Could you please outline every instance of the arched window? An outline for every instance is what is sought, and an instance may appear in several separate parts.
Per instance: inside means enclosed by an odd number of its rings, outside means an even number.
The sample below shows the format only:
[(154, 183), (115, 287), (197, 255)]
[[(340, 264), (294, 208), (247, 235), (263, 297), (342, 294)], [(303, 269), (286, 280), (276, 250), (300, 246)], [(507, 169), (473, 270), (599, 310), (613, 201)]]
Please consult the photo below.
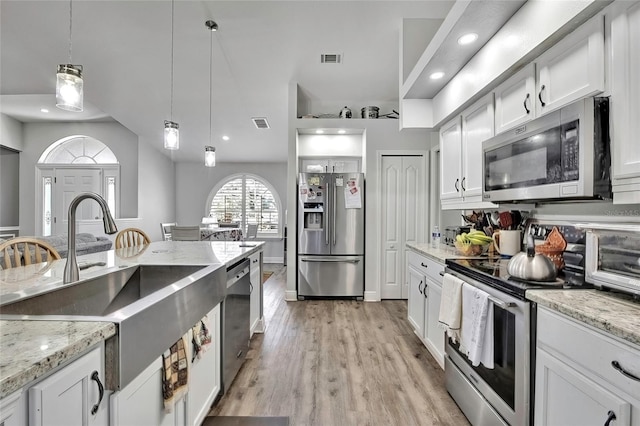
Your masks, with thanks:
[(209, 211), (209, 217), (216, 218), (219, 223), (231, 223), (246, 231), (248, 223), (258, 225), (258, 236), (266, 237), (271, 236), (281, 236), (281, 206), (279, 198), (276, 192), (268, 182), (258, 176), (245, 174), (231, 176), (219, 183), (212, 191), (208, 201)]

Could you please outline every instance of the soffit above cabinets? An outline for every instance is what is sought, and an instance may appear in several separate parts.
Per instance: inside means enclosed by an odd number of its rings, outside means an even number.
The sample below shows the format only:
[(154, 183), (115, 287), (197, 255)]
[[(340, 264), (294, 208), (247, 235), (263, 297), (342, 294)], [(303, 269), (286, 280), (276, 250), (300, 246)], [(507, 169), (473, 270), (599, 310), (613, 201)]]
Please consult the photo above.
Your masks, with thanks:
[[(431, 41), (401, 87), (400, 94), (400, 99), (432, 99), (448, 82), (477, 52), (513, 15), (527, 1), (523, 0), (486, 0), (464, 1), (458, 0), (454, 5)], [(457, 41), (459, 37), (468, 33), (478, 33), (478, 38), (474, 43), (463, 46), (459, 45)], [(444, 72), (445, 77), (438, 80), (430, 80), (429, 75), (437, 71)]]

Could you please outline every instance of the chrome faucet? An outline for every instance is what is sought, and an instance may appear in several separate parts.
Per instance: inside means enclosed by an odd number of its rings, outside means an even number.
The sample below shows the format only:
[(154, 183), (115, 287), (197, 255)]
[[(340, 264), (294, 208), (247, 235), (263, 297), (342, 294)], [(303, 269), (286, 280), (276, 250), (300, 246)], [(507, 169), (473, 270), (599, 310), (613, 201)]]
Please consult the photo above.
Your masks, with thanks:
[(117, 232), (117, 228), (106, 201), (100, 195), (93, 193), (81, 193), (72, 200), (69, 207), (68, 216), (68, 248), (67, 261), (64, 270), (64, 274), (63, 283), (71, 283), (79, 280), (79, 269), (76, 256), (76, 226), (75, 222), (76, 212), (79, 203), (85, 199), (90, 198), (94, 199), (100, 206), (102, 210), (104, 227), (105, 233), (109, 234), (113, 234)]

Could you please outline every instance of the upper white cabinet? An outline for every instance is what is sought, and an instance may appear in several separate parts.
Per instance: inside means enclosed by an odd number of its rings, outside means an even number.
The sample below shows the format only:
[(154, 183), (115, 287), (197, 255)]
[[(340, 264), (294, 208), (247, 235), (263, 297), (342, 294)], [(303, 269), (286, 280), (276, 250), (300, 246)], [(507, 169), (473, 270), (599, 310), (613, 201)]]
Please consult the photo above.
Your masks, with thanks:
[(605, 90), (604, 67), (604, 17), (599, 15), (595, 17), (577, 29), (541, 55), (536, 60), (537, 75), (536, 84), (536, 111), (538, 116), (559, 108), (581, 98), (599, 93)]
[(611, 13), (611, 62), (610, 71), (611, 105), (612, 171), (614, 199), (614, 203), (640, 203), (640, 145), (638, 138), (640, 131), (640, 2), (616, 2)]
[(497, 134), (510, 129), (531, 119), (535, 116), (536, 99), (535, 98), (535, 63), (530, 63), (499, 86), (494, 90), (495, 100), (495, 133)]
[(355, 173), (360, 172), (360, 161), (356, 158), (316, 158), (312, 159), (301, 159), (301, 172), (330, 173), (346, 173), (353, 172)]
[(441, 168), (441, 203), (443, 209), (451, 209), (493, 207), (493, 205), (482, 201), (482, 184), (483, 180), (482, 157), (482, 142), (494, 135), (494, 117), (493, 94), (489, 94), (464, 111), (461, 116), (456, 118), (442, 128), (440, 132)]
[(109, 407), (104, 388), (104, 347), (100, 345), (85, 355), (33, 386), (29, 389), (28, 416), (30, 426), (53, 425), (83, 426), (88, 425), (107, 426), (109, 421)]

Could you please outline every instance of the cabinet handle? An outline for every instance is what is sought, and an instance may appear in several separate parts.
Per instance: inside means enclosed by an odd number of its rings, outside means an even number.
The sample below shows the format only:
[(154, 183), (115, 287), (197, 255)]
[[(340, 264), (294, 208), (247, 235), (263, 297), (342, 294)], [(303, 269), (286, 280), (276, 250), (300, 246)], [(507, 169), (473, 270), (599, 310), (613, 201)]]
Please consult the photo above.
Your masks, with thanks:
[(530, 95), (531, 94), (527, 93), (526, 97), (523, 103), (524, 108), (526, 112), (526, 114), (529, 114), (531, 112), (527, 105), (527, 101), (530, 99)]
[(94, 371), (91, 376), (91, 380), (95, 381), (98, 387), (99, 393), (99, 399), (97, 403), (93, 406), (91, 410), (91, 414), (94, 415), (97, 413), (99, 406), (103, 398), (104, 394), (104, 388), (101, 382), (99, 377), (99, 373), (96, 371)]
[(461, 185), (462, 191), (466, 191), (466, 189), (464, 183), (465, 183), (466, 177), (463, 177), (462, 182), (461, 180)]
[(254, 287), (252, 283), (248, 283), (250, 284), (250, 294), (254, 292), (253, 291)]
[(606, 422), (605, 420), (604, 426), (609, 426), (613, 420), (616, 420), (616, 417), (615, 413), (611, 410), (607, 412), (608, 416)]
[(428, 298), (426, 290), (427, 290), (427, 284), (425, 281), (425, 284), (423, 288), (423, 295), (426, 300)]
[(640, 381), (640, 377), (636, 376), (633, 374), (627, 371), (622, 367), (618, 361), (615, 360), (611, 362), (612, 367), (622, 374), (626, 377), (636, 381)]
[(428, 265), (422, 262), (421, 261), (421, 266), (425, 268), (428, 268)]
[(545, 107), (546, 105), (546, 104), (542, 99), (542, 93), (545, 89), (545, 85), (542, 85), (539, 93), (538, 96), (540, 102), (542, 107)]
[(423, 283), (422, 279), (419, 284), (419, 291), (422, 295), (423, 293), (423, 291), (421, 287)]
[(458, 188), (459, 179), (456, 179), (454, 186), (455, 186), (456, 192), (459, 192), (459, 186)]

